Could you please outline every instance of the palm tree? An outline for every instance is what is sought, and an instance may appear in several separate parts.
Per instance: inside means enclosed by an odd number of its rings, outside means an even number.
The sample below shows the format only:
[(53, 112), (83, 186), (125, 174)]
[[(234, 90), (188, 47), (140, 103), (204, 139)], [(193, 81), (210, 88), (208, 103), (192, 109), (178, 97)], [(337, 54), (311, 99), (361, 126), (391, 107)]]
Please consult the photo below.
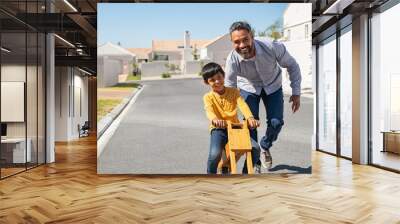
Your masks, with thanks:
[(283, 35), (282, 34), (282, 24), (280, 20), (277, 20), (267, 28), (264, 32), (266, 32), (269, 37), (275, 40), (276, 40), (280, 39)]
[(259, 37), (266, 37), (267, 36), (267, 32), (265, 31), (259, 31), (258, 34)]

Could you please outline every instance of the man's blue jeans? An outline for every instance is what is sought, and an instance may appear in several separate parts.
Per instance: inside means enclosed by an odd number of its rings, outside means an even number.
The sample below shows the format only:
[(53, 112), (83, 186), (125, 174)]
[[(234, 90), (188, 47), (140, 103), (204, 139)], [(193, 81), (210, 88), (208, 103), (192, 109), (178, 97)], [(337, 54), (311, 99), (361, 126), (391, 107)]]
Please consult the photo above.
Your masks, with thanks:
[[(227, 144), (228, 140), (227, 129), (216, 128), (211, 130), (210, 148), (207, 165), (207, 173), (210, 174), (216, 174), (217, 172), (218, 164), (220, 160), (226, 144)], [(258, 162), (260, 154), (260, 149), (258, 144), (252, 139), (251, 138), (252, 148), (252, 153), (251, 151), (252, 156), (253, 164), (256, 164)], [(247, 166), (243, 167), (243, 172), (247, 173)]]
[[(255, 119), (259, 120), (259, 109), (260, 99), (262, 99), (266, 110), (267, 128), (265, 135), (262, 138), (260, 142), (261, 147), (266, 150), (270, 148), (273, 142), (277, 140), (279, 134), (284, 123), (283, 118), (284, 101), (282, 89), (281, 87), (280, 89), (273, 93), (269, 95), (266, 94), (264, 90), (262, 90), (260, 95), (248, 92), (241, 89), (240, 91), (241, 95), (244, 99), (248, 105)], [(251, 138), (258, 142), (257, 132), (256, 128), (250, 131)]]

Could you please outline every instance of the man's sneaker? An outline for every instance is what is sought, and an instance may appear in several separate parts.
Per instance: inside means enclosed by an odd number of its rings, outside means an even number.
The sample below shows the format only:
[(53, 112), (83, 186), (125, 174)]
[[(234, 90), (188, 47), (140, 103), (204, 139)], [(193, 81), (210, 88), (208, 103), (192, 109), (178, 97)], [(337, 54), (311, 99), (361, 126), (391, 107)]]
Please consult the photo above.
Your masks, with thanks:
[(254, 168), (255, 175), (256, 174), (261, 174), (262, 173), (261, 166), (260, 164), (256, 164)]
[(263, 167), (269, 169), (271, 168), (272, 164), (272, 157), (269, 151), (270, 150), (261, 150), (260, 156), (260, 160)]

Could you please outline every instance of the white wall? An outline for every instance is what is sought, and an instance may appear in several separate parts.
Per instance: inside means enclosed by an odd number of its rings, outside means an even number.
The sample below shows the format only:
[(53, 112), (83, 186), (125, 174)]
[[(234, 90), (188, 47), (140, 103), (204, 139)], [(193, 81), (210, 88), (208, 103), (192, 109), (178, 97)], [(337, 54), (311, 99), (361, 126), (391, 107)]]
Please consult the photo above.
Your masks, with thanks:
[(70, 115), (69, 106), (69, 102), (70, 98), (69, 94), (70, 74), (70, 69), (67, 67), (56, 67), (55, 70), (55, 141), (69, 141), (69, 135), (68, 135), (70, 127), (68, 121)]
[[(88, 78), (81, 76), (83, 74), (77, 70), (70, 67), (56, 67), (55, 100), (55, 127), (56, 125), (55, 141), (69, 141), (78, 138), (78, 124), (83, 125), (84, 122), (88, 120)], [(81, 105), (82, 115), (80, 112), (79, 108)]]
[(163, 72), (168, 72), (168, 70), (166, 66), (164, 66), (170, 62), (167, 61), (154, 61), (152, 62), (141, 64), (141, 77), (160, 77)]
[[(284, 38), (282, 38), (286, 47), (288, 51), (296, 60), (299, 65), (301, 71), (302, 77), (302, 89), (312, 89), (312, 55), (311, 42), (312, 38), (311, 7), (311, 3), (290, 3), (284, 13), (283, 18)], [(288, 75), (285, 69), (283, 72), (283, 87), (290, 90)], [(289, 34), (289, 29), (290, 31), (290, 37)], [(306, 28), (308, 31), (307, 33)]]
[(98, 87), (102, 87), (113, 86), (117, 84), (118, 82), (118, 75), (122, 74), (124, 72), (124, 68), (123, 61), (121, 60), (115, 59), (105, 56), (102, 57), (98, 57), (97, 59), (97, 63), (98, 73), (97, 72), (98, 80)]
[(312, 3), (290, 3), (287, 8), (284, 12), (283, 17), (283, 24), (285, 36), (287, 35), (287, 29), (291, 30), (290, 33), (290, 40), (298, 40), (305, 39), (305, 25), (308, 24), (308, 29), (309, 37), (310, 39), (312, 31), (311, 22), (311, 15)]
[(208, 59), (221, 65), (221, 66), (225, 66), (226, 59), (230, 52), (233, 48), (230, 38), (229, 34), (224, 35), (224, 36), (213, 43), (209, 45), (205, 48), (200, 50), (200, 55), (201, 59)]
[(201, 61), (187, 61), (185, 65), (186, 69), (186, 73), (184, 74), (198, 74), (201, 70)]
[(74, 81), (73, 86), (74, 84), (74, 90), (73, 94), (74, 94), (71, 98), (74, 102), (71, 103), (71, 106), (73, 106), (72, 111), (71, 128), (72, 126), (71, 132), (72, 138), (79, 138), (78, 125), (82, 126), (86, 120), (87, 122), (88, 120), (88, 78), (86, 77), (81, 76), (79, 72), (77, 75), (77, 70), (75, 70)]
[(200, 61), (190, 61), (186, 62), (186, 74), (193, 75), (191, 74), (196, 74), (200, 73), (202, 66), (212, 61), (208, 60), (202, 60)]
[[(302, 83), (301, 85), (302, 89), (312, 89), (312, 46), (311, 40), (304, 40), (302, 41), (289, 41), (283, 42), (286, 47), (287, 51), (293, 56), (299, 65), (301, 71), (302, 79)], [(288, 78), (288, 74), (285, 68), (283, 71), (283, 75), (282, 79), (284, 88), (290, 88), (289, 83), (290, 85), (290, 81)]]

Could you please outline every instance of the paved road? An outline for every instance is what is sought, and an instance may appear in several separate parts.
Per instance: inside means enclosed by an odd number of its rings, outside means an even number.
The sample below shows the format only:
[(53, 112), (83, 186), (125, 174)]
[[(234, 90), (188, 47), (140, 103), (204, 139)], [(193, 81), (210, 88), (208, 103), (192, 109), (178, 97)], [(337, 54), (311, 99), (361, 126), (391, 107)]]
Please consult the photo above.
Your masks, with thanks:
[[(203, 84), (201, 79), (181, 79), (174, 80), (142, 81), (145, 87), (122, 121), (119, 126), (99, 157), (98, 168), (100, 173), (163, 174), (206, 174), (206, 164), (209, 146), (208, 122), (204, 113), (202, 99), (203, 94), (208, 91), (208, 87)], [(293, 115), (289, 111), (289, 104), (285, 105), (285, 125), (277, 142), (271, 150), (274, 162), (272, 170), (263, 172), (310, 172), (311, 159), (312, 109), (312, 99), (302, 98), (302, 106), (300, 112)], [(265, 132), (265, 110), (261, 109), (262, 126), (259, 130), (259, 136)], [(289, 97), (284, 97), (286, 104)], [(239, 161), (241, 169), (243, 163)]]

